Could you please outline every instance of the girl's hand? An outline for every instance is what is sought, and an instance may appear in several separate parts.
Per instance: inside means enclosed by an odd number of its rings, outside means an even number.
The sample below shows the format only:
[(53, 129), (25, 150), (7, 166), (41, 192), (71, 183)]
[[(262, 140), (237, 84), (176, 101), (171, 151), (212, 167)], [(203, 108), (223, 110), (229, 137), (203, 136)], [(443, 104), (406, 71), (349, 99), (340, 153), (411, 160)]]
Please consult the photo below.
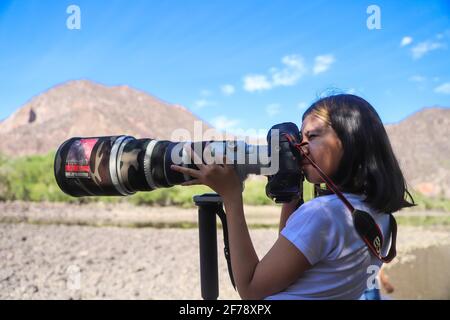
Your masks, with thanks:
[(200, 169), (198, 170), (175, 165), (170, 166), (172, 170), (188, 175), (194, 178), (194, 179), (181, 184), (182, 186), (197, 185), (203, 184), (209, 187), (221, 196), (225, 201), (225, 199), (242, 193), (242, 184), (232, 165), (226, 164), (226, 160), (224, 157), (224, 165), (217, 164), (205, 165), (196, 153), (190, 148), (185, 148), (186, 151), (194, 161), (194, 164)]

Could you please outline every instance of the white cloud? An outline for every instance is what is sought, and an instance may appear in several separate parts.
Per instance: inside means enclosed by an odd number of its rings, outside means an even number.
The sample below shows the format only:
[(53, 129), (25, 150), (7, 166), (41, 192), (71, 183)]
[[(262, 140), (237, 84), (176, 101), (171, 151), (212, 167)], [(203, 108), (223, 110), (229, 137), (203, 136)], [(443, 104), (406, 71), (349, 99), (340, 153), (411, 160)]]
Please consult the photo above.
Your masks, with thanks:
[(270, 83), (265, 75), (248, 75), (244, 77), (244, 90), (251, 92), (259, 91), (268, 90), (272, 88), (272, 84)]
[(284, 56), (282, 59), (282, 63), (289, 67), (290, 67), (294, 69), (302, 69), (304, 68), (304, 64), (303, 59), (301, 56), (297, 55), (293, 55)]
[(269, 69), (269, 74), (267, 75), (262, 74), (258, 75), (248, 75), (244, 77), (244, 90), (250, 92), (268, 90), (280, 86), (294, 86), (307, 72), (307, 68), (301, 56), (297, 55), (288, 55), (283, 57), (281, 61), (284, 66), (281, 68), (274, 67)]
[(356, 94), (357, 90), (354, 88), (350, 88), (347, 90), (346, 91), (347, 94), (352, 94), (352, 95)]
[(271, 117), (272, 117), (280, 113), (281, 109), (280, 105), (278, 104), (271, 104), (266, 107), (266, 113)]
[(205, 108), (203, 107), (208, 107), (217, 105), (217, 103), (216, 102), (205, 99), (199, 99), (194, 102), (194, 106), (198, 109)]
[(235, 92), (235, 87), (233, 85), (227, 84), (222, 86), (221, 85), (221, 90), (224, 95), (229, 96), (233, 95)]
[(413, 75), (415, 76), (411, 76), (408, 80), (414, 82), (422, 82), (426, 81), (426, 78), (422, 76), (418, 75)]
[(446, 82), (448, 83), (443, 83), (443, 84), (435, 88), (434, 90), (436, 93), (449, 94), (450, 94), (450, 82)]
[(305, 74), (307, 70), (305, 65), (303, 61), (303, 58), (297, 55), (289, 55), (282, 58), (282, 63), (286, 66), (280, 70), (276, 68), (271, 68), (270, 73), (271, 71), (272, 77), (272, 86), (291, 86), (296, 84), (301, 77)]
[(443, 43), (430, 41), (425, 41), (418, 44), (411, 49), (413, 59), (419, 59), (429, 52), (435, 50), (439, 49), (444, 48), (445, 45)]
[(313, 70), (314, 75), (327, 71), (331, 65), (335, 62), (335, 59), (333, 55), (329, 54), (327, 55), (320, 55), (315, 57), (315, 64)]
[(211, 120), (211, 122), (214, 127), (219, 130), (224, 130), (228, 129), (233, 128), (239, 123), (239, 120), (237, 119), (230, 119), (225, 116), (219, 116), (215, 118)]
[(413, 38), (409, 36), (406, 36), (402, 38), (400, 46), (403, 47), (408, 45), (412, 43), (413, 42)]

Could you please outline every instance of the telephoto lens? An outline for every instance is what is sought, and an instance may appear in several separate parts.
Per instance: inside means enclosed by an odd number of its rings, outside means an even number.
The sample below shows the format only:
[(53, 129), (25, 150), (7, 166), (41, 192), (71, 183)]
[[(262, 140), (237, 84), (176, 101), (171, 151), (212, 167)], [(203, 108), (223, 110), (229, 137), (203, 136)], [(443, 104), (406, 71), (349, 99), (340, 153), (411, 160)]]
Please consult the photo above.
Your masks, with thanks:
[[(287, 122), (273, 126), (267, 134), (267, 145), (253, 145), (240, 141), (218, 141), (176, 142), (152, 139), (136, 139), (130, 136), (120, 136), (72, 138), (63, 143), (57, 151), (54, 164), (55, 178), (60, 188), (69, 195), (77, 197), (88, 196), (127, 196), (139, 191), (150, 191), (160, 188), (167, 188), (191, 180), (192, 177), (170, 169), (172, 164), (197, 169), (187, 151), (190, 147), (205, 164), (222, 164), (226, 156), (226, 164), (232, 164), (242, 183), (251, 174), (267, 176), (266, 195), (276, 202), (288, 202), (300, 196), (303, 177), (300, 166), (301, 156), (291, 144), (301, 142), (301, 135), (296, 124)], [(287, 139), (288, 134), (292, 139)]]
[(56, 180), (60, 188), (66, 193), (74, 197), (87, 196), (124, 196), (133, 194), (138, 191), (150, 191), (160, 188), (167, 188), (192, 179), (190, 176), (171, 170), (170, 165), (175, 164), (190, 168), (197, 168), (186, 152), (186, 148), (192, 148), (197, 154), (202, 155), (202, 162), (208, 164), (215, 163), (222, 164), (225, 155), (228, 163), (233, 165), (239, 177), (244, 181), (249, 174), (261, 174), (261, 169), (268, 167), (267, 146), (249, 145), (242, 141), (174, 142), (162, 140), (146, 139), (138, 139), (128, 136), (113, 136), (107, 137), (72, 138), (63, 143), (58, 150), (55, 158), (54, 167)]

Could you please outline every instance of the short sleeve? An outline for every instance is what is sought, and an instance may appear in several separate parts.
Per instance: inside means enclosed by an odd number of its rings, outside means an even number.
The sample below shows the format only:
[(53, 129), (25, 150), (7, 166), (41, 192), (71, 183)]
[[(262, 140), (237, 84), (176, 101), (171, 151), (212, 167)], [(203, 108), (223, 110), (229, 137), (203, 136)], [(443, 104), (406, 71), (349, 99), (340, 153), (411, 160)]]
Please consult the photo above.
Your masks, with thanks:
[(289, 218), (284, 228), (282, 229), (281, 234), (296, 246), (303, 254), (307, 259), (311, 265), (315, 265), (320, 261), (325, 259), (337, 244), (338, 240), (338, 233), (331, 217), (326, 207), (318, 203), (306, 203), (296, 210)]

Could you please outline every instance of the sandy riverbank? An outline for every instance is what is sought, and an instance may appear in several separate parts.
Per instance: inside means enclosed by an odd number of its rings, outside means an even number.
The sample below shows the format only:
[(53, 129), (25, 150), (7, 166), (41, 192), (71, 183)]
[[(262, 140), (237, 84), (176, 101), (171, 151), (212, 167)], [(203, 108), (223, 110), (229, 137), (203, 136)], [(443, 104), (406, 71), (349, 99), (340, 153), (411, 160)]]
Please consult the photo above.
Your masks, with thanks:
[[(174, 299), (200, 299), (198, 229), (98, 227), (77, 224), (69, 221), (87, 221), (91, 224), (101, 221), (110, 225), (140, 221), (196, 221), (196, 209), (152, 208), (138, 208), (130, 206), (95, 205), (81, 206), (57, 204), (0, 203), (0, 299)], [(399, 253), (397, 261), (387, 268), (387, 272), (396, 288), (395, 298), (427, 298), (450, 299), (450, 233), (447, 229), (438, 227), (424, 228), (402, 226), (399, 231), (398, 249)], [(225, 262), (221, 253), (222, 237), (218, 231), (220, 299), (239, 299), (229, 281)], [(251, 229), (251, 235), (260, 258), (269, 250), (277, 236), (277, 228), (265, 229)], [(271, 224), (277, 222), (277, 208), (255, 208), (248, 209), (249, 220)]]

